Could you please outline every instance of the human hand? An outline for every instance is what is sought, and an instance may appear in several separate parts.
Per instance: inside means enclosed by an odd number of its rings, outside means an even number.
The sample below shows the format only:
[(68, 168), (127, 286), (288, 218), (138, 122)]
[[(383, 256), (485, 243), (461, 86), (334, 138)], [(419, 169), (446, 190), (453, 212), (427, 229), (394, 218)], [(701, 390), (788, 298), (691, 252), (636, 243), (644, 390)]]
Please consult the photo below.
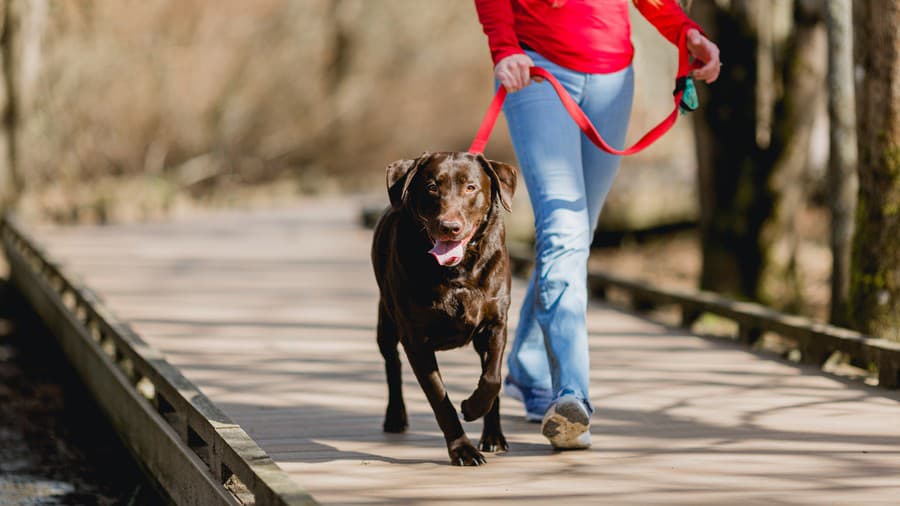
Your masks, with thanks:
[[(520, 90), (530, 84), (531, 79), (530, 72), (530, 68), (534, 66), (533, 60), (526, 54), (519, 53), (508, 56), (502, 59), (495, 65), (494, 72), (495, 77), (505, 87), (508, 92), (514, 92)], [(539, 82), (544, 79), (536, 77), (535, 80)]]
[(719, 58), (719, 48), (695, 28), (691, 28), (687, 34), (687, 48), (689, 53), (698, 60), (704, 62), (704, 66), (698, 69), (693, 70), (692, 76), (696, 79), (710, 83), (714, 82), (719, 76), (721, 65)]

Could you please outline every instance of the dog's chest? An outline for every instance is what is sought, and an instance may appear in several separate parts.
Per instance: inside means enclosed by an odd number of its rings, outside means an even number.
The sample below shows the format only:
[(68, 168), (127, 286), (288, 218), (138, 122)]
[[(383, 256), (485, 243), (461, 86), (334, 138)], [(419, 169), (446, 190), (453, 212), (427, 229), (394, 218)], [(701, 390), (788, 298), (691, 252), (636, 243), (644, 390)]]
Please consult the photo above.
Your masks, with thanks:
[(470, 342), (475, 332), (481, 324), (485, 310), (485, 295), (482, 291), (468, 288), (453, 288), (436, 295), (426, 311), (427, 315), (424, 332), (426, 338), (435, 349), (446, 349), (464, 346)]
[(482, 290), (465, 287), (454, 287), (437, 292), (432, 301), (430, 309), (434, 312), (465, 325), (470, 325), (474, 326), (480, 323), (482, 310), (485, 300), (485, 295)]

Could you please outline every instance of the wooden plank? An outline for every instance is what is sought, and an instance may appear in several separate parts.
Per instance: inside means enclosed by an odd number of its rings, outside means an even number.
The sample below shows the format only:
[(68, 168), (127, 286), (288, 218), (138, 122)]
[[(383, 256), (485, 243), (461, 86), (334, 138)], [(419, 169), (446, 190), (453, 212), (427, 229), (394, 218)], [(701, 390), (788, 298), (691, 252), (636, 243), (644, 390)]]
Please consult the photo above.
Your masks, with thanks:
[[(403, 373), (411, 430), (403, 435), (384, 435), (380, 429), (385, 393), (383, 366), (374, 341), (376, 290), (367, 259), (370, 233), (354, 225), (357, 211), (353, 200), (325, 199), (301, 203), (296, 209), (250, 213), (226, 213), (163, 224), (41, 229), (34, 233), (65, 266), (82, 277), (130, 326), (203, 392), (290, 475), (321, 502), (329, 504), (586, 504), (858, 503), (891, 504), (900, 493), (900, 426), (900, 395), (822, 374), (816, 368), (770, 359), (730, 342), (705, 339), (599, 304), (590, 304), (588, 323), (591, 348), (594, 450), (555, 454), (534, 425), (524, 422), (520, 404), (503, 397), (501, 413), (511, 452), (488, 457), (488, 465), (477, 469), (449, 468), (441, 437), (424, 397), (405, 363)], [(451, 398), (457, 405), (475, 386), (479, 363), (471, 348), (442, 353), (438, 358)], [(515, 328), (524, 286), (515, 280), (510, 330)], [(470, 436), (477, 440), (481, 422), (465, 424)]]

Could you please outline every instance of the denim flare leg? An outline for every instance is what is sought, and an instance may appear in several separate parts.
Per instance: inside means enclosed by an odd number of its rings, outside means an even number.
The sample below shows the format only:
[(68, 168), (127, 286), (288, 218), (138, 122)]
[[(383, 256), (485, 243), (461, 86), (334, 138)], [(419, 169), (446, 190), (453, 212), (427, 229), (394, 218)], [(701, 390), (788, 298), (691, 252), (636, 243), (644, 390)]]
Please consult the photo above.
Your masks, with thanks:
[[(552, 392), (553, 399), (572, 394), (584, 402), (589, 412), (594, 412), (589, 395), (589, 359), (586, 320), (587, 292), (586, 278), (589, 249), (601, 208), (617, 172), (620, 158), (601, 151), (584, 136), (566, 111), (549, 83), (534, 83), (508, 96), (504, 108), (514, 149), (526, 184), (534, 213), (536, 233), (536, 262), (521, 310), (519, 322), (508, 360), (509, 380), (528, 389)], [(623, 146), (632, 104), (634, 79), (632, 66), (611, 74), (586, 74), (561, 67), (532, 51), (527, 52), (536, 64), (551, 72), (563, 85), (585, 112), (606, 141), (620, 150)]]

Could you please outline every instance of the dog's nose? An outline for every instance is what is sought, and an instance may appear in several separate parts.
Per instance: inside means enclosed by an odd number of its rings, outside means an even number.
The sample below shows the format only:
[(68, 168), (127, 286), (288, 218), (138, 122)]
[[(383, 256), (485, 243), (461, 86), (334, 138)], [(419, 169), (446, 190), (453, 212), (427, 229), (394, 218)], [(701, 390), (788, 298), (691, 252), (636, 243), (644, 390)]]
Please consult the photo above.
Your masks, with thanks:
[(442, 220), (439, 224), (440, 229), (441, 233), (446, 234), (452, 234), (454, 235), (459, 234), (462, 228), (462, 224), (458, 221), (448, 221)]

